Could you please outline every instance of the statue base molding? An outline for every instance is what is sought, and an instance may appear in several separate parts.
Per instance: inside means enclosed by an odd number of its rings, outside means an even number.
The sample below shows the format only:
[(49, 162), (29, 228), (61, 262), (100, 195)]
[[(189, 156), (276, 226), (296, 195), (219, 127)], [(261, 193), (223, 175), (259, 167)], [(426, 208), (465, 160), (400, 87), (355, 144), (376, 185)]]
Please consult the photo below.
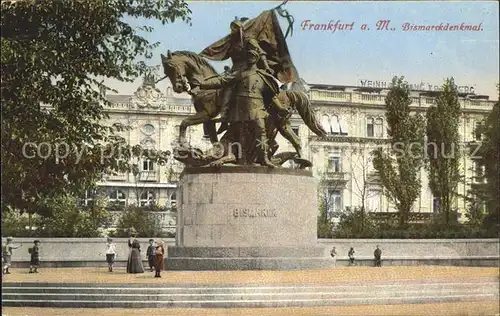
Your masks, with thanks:
[(238, 270), (273, 269), (311, 269), (329, 266), (329, 255), (324, 253), (324, 247), (317, 246), (317, 199), (316, 184), (311, 171), (298, 169), (272, 168), (257, 166), (223, 166), (218, 168), (208, 167), (198, 167), (186, 168), (181, 174), (178, 187), (177, 200), (178, 222), (177, 226), (176, 245), (168, 247), (167, 270)]

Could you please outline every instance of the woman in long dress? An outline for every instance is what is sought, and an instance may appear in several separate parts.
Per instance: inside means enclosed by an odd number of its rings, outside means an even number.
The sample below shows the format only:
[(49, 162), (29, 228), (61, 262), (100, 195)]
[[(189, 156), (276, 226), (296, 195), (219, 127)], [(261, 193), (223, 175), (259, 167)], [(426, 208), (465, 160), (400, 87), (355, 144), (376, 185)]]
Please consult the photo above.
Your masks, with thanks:
[(131, 251), (129, 257), (129, 259), (127, 265), (127, 273), (144, 273), (144, 269), (141, 258), (140, 251), (140, 246), (139, 242), (135, 239), (131, 242)]

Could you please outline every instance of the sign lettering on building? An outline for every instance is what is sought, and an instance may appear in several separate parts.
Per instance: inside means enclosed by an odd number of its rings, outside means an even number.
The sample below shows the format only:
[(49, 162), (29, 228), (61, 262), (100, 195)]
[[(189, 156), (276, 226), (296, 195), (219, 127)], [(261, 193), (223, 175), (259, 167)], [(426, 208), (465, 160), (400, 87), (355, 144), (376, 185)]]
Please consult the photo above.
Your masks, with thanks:
[[(376, 80), (360, 79), (358, 82), (358, 87), (366, 87), (375, 88), (390, 89), (392, 85), (392, 82)], [(409, 86), (410, 90), (429, 91), (440, 91), (442, 88), (442, 86), (425, 83), (421, 83), (415, 84), (406, 82)], [(461, 93), (469, 93), (473, 94), (475, 93), (473, 85), (464, 85), (462, 86), (457, 86), (457, 90)]]

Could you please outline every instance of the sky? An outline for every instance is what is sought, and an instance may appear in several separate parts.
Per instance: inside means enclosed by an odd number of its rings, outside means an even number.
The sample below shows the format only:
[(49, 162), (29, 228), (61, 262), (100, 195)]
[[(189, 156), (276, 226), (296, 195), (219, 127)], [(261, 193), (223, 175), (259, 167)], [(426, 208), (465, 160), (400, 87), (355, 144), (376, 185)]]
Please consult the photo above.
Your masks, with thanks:
[[(390, 81), (394, 75), (404, 75), (409, 83), (441, 85), (446, 77), (454, 77), (456, 85), (473, 86), (477, 94), (489, 95), (492, 100), (498, 100), (497, 85), (499, 81), (499, 25), (497, 1), (451, 2), (428, 2), (422, 1), (400, 2), (341, 2), (315, 1), (300, 2), (291, 0), (284, 6), (295, 19), (293, 34), (286, 39), (292, 59), (300, 75), (307, 83), (357, 86), (361, 80), (373, 80)], [(187, 1), (191, 10), (192, 26), (180, 20), (166, 25), (150, 20), (126, 20), (134, 25), (146, 25), (154, 27), (154, 32), (144, 35), (152, 42), (161, 42), (160, 47), (154, 51), (153, 59), (146, 62), (150, 65), (160, 65), (160, 54), (167, 51), (188, 50), (198, 53), (217, 40), (228, 34), (230, 23), (236, 16), (254, 18), (264, 11), (274, 7), (281, 2), (253, 1), (206, 1)], [(404, 31), (401, 26), (405, 23), (420, 25), (459, 24), (480, 25), (481, 31)], [(355, 23), (352, 30), (327, 31), (303, 29), (305, 19), (314, 24)], [(142, 80), (130, 84), (110, 80), (109, 84), (121, 94), (133, 94)], [(395, 30), (376, 31), (376, 23), (380, 20), (390, 20), (390, 27)], [(220, 73), (230, 62), (211, 62)], [(280, 18), (282, 29), (286, 31), (286, 19)], [(158, 83), (158, 88), (166, 87), (168, 80)], [(369, 30), (361, 30), (362, 24), (367, 24)]]

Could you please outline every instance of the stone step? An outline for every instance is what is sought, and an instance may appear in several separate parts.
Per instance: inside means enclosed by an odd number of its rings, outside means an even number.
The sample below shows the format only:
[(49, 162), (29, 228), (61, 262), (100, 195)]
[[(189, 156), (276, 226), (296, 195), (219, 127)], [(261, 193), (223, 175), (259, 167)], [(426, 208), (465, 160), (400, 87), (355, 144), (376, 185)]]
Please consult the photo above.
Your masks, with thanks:
[(499, 300), (499, 289), (498, 282), (489, 281), (487, 282), (433, 282), (409, 284), (358, 284), (322, 286), (202, 286), (176, 285), (152, 288), (147, 285), (142, 287), (125, 285), (119, 286), (102, 285), (89, 287), (84, 285), (20, 286), (16, 284), (4, 284), (2, 291), (2, 306), (64, 307), (101, 308), (114, 307), (129, 308), (174, 307), (207, 308), (226, 307), (283, 307), (353, 305), (366, 304), (402, 304), (493, 300)]
[(118, 301), (113, 298), (109, 299), (101, 297), (101, 299), (92, 301), (78, 300), (58, 300), (38, 299), (34, 300), (20, 299), (2, 299), (2, 306), (19, 307), (41, 307), (64, 308), (164, 308), (168, 307), (181, 308), (233, 308), (296, 307), (319, 306), (367, 305), (377, 305), (412, 304), (477, 301), (490, 301), (499, 299), (498, 294), (466, 294), (436, 295), (432, 293), (426, 295), (417, 295), (402, 297), (386, 297), (382, 298), (372, 297), (369, 298), (365, 297), (345, 298), (347, 297), (305, 299), (301, 298), (282, 298), (276, 299), (268, 298), (261, 300), (221, 299), (215, 300), (179, 300), (171, 299), (148, 301)]
[(119, 286), (115, 285), (89, 286), (43, 286), (11, 285), (2, 287), (2, 294), (46, 293), (49, 294), (84, 294), (141, 295), (222, 295), (238, 293), (238, 295), (252, 294), (257, 292), (261, 293), (278, 294), (325, 293), (348, 293), (395, 292), (401, 291), (406, 292), (408, 288), (413, 292), (440, 291), (463, 291), (467, 292), (482, 291), (497, 291), (499, 288), (498, 282), (489, 282), (479, 283), (475, 282), (465, 283), (426, 283), (400, 284), (345, 285), (325, 286), (237, 286), (211, 287), (166, 285), (155, 287), (130, 287), (126, 285)]
[(330, 291), (290, 292), (273, 293), (257, 291), (253, 293), (243, 293), (236, 291), (232, 293), (124, 293), (48, 293), (44, 292), (38, 293), (34, 292), (22, 293), (2, 293), (2, 299), (23, 300), (38, 300), (42, 299), (51, 300), (69, 300), (94, 301), (102, 299), (103, 296), (114, 301), (160, 301), (165, 300), (188, 301), (214, 301), (222, 299), (227, 299), (247, 301), (285, 298), (292, 299), (307, 299), (352, 298), (364, 297), (365, 298), (377, 298), (398, 297), (402, 298), (414, 296), (425, 295), (445, 296), (448, 295), (470, 295), (493, 294), (492, 289), (484, 288), (478, 288), (474, 289), (451, 289), (419, 290), (393, 291), (389, 290), (375, 291), (368, 291), (366, 290), (347, 292)]

